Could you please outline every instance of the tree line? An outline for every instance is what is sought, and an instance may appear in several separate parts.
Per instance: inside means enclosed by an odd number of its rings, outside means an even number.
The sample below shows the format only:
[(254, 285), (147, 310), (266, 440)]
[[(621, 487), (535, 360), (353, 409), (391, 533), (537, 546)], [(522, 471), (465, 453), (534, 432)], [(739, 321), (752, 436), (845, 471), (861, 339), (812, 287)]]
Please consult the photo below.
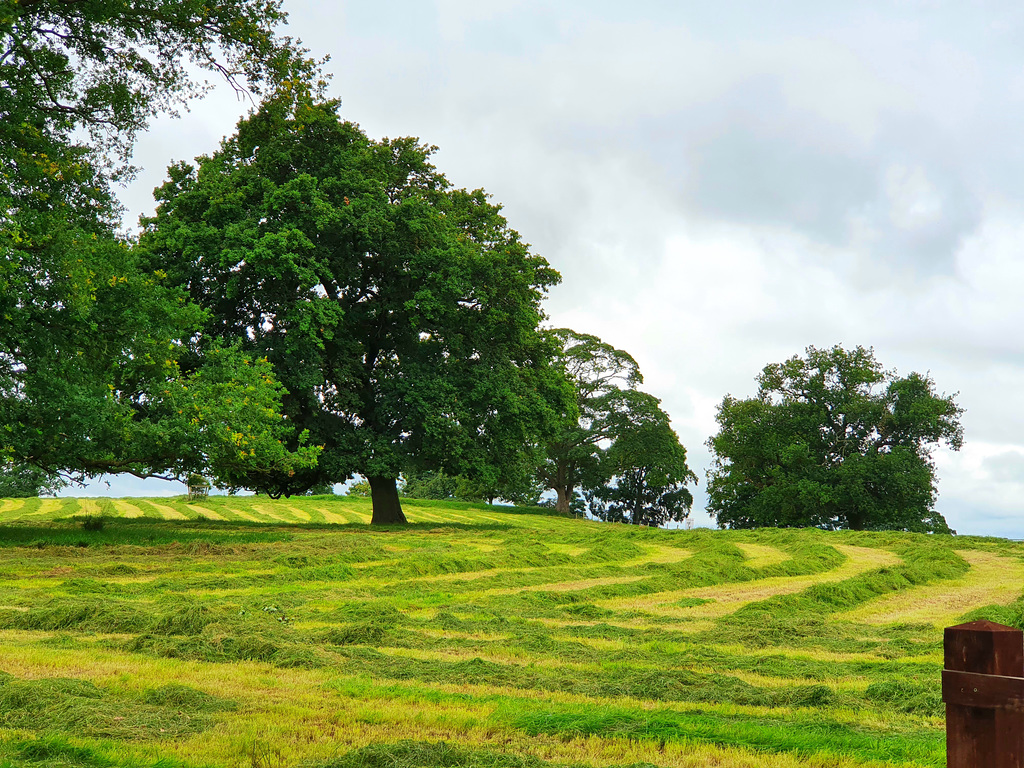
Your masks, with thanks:
[[(340, 103), (326, 97), (323, 64), (273, 29), (286, 18), (278, 0), (243, 0), (221, 7), (185, 0), (72, 4), (35, 0), (2, 5), (0, 71), (0, 248), (0, 495), (17, 495), (110, 472), (175, 479), (202, 472), (220, 486), (288, 496), (363, 475), (372, 495), (374, 524), (403, 523), (397, 480), (441, 484), (491, 500), (535, 502), (546, 489), (561, 514), (588, 512), (601, 519), (659, 526), (688, 516), (697, 478), (658, 398), (642, 391), (640, 367), (628, 353), (584, 332), (544, 328), (543, 298), (561, 276), (525, 243), (484, 191), (457, 189), (431, 162), (435, 148), (412, 138), (374, 140), (339, 114)], [(808, 348), (804, 355), (763, 369), (755, 398), (724, 398), (718, 412), (719, 433), (707, 443), (717, 458), (708, 478), (709, 510), (722, 526), (794, 525), (946, 531), (935, 503), (934, 446), (961, 445), (960, 408), (925, 376), (900, 377), (879, 367), (870, 349)], [(138, 236), (123, 235), (114, 187), (131, 175), (130, 148), (153, 114), (180, 106), (202, 91), (194, 67), (217, 73), (260, 100), (216, 152), (173, 165)]]

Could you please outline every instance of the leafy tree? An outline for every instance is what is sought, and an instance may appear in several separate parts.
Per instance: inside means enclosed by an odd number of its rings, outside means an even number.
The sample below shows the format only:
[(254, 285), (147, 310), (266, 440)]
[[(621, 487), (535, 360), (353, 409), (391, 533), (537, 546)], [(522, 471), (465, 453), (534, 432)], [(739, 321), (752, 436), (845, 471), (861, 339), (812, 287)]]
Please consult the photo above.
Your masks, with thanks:
[(849, 352), (838, 346), (828, 349), (807, 348), (805, 356), (766, 366), (758, 378), (759, 390), (755, 398), (740, 400), (727, 395), (718, 409), (719, 432), (708, 441), (716, 460), (708, 475), (709, 510), (721, 526), (734, 528), (811, 526), (863, 530), (891, 529), (925, 532), (950, 532), (947, 523), (934, 508), (936, 494), (933, 449), (942, 443), (958, 451), (964, 435), (958, 419), (963, 412), (952, 396), (936, 394), (931, 378), (914, 373), (902, 378), (880, 366), (870, 348), (857, 347)]
[(347, 489), (345, 495), (350, 496), (364, 498), (371, 498), (371, 488), (368, 481), (364, 479), (362, 479), (350, 485)]
[(6, 463), (0, 465), (0, 498), (24, 498), (40, 496), (44, 494), (51, 495), (64, 485), (60, 478), (30, 465), (22, 464)]
[(317, 103), (300, 92), (284, 89), (239, 126), (216, 154), (170, 168), (170, 180), (158, 191), (159, 208), (142, 237), (153, 267), (166, 270), (172, 283), (187, 289), (192, 300), (210, 312), (201, 332), (205, 339), (241, 339), (249, 353), (268, 357), (287, 392), (282, 405), (291, 423), (310, 431), (312, 444), (324, 446), (317, 468), (246, 479), (246, 485), (275, 494), (298, 494), (320, 481), (342, 481), (356, 472), (366, 476), (372, 491), (374, 524), (405, 522), (395, 484), (401, 470), (427, 468), (478, 478), (513, 461), (542, 433), (565, 398), (564, 386), (547, 364), (552, 350), (538, 331), (542, 295), (559, 277), (542, 258), (531, 254), (483, 192), (455, 189), (428, 161), (434, 149), (409, 138), (372, 141), (355, 125), (339, 119), (335, 102)]
[(497, 484), (488, 483), (487, 474), (484, 479), (472, 479), (463, 475), (452, 476), (441, 471), (415, 470), (403, 473), (403, 483), (400, 488), (400, 496), (421, 499), (454, 499), (464, 501), (486, 501), (492, 505), (498, 498), (517, 505), (537, 505), (542, 491), (533, 475), (535, 468), (534, 464), (524, 460), (521, 465), (512, 465), (515, 476), (506, 476)]
[(330, 495), (335, 495), (334, 487), (334, 483), (326, 482), (312, 486), (306, 493), (311, 496)]
[(537, 476), (537, 468), (541, 460), (536, 450), (525, 446), (523, 451), (517, 455), (510, 461), (504, 463), (501, 474), (490, 482), (476, 480), (477, 495), (491, 503), (499, 499), (517, 506), (538, 506), (545, 488)]
[(456, 491), (459, 483), (459, 479), (441, 472), (432, 471), (408, 472), (403, 477), (404, 481), (399, 494), (407, 498), (439, 500), (456, 498)]
[(630, 410), (614, 413), (614, 442), (599, 455), (599, 469), (603, 482), (587, 490), (590, 512), (601, 520), (659, 527), (670, 521), (680, 522), (688, 516), (694, 498), (685, 485), (698, 480), (686, 463), (686, 453), (657, 399), (636, 391), (629, 400)]
[(131, 244), (118, 236), (120, 210), (110, 190), (111, 180), (131, 174), (127, 159), (136, 136), (155, 112), (183, 104), (206, 87), (191, 75), (190, 65), (220, 72), (236, 85), (255, 89), (287, 72), (310, 72), (312, 67), (288, 41), (276, 39), (271, 27), (284, 17), (273, 0), (246, 0), (216, 7), (190, 0), (67, 2), (29, 0), (0, 3), (0, 179), (0, 425), (0, 460), (29, 464), (80, 479), (104, 472), (181, 476), (195, 469), (208, 469), (227, 483), (243, 463), (255, 472), (296, 468), (314, 461), (313, 452), (288, 453), (278, 439), (291, 430), (275, 412), (280, 393), (266, 366), (224, 349), (213, 349), (203, 358), (210, 364), (201, 371), (189, 342), (203, 314), (162, 283), (163, 275), (139, 270)]
[[(124, 168), (136, 137), (155, 113), (183, 106), (210, 86), (193, 75), (195, 68), (219, 73), (238, 90), (259, 93), (264, 83), (274, 84), (291, 71), (311, 72), (312, 65), (288, 39), (278, 39), (273, 30), (286, 19), (279, 0), (235, 0), (229, 3), (210, 3), (203, 0), (104, 0), (100, 2), (68, 2), (64, 0), (3, 0), (0, 4), (0, 124), (3, 170), (12, 187), (29, 188), (41, 162), (61, 160), (85, 150), (94, 166), (107, 152), (108, 166)], [(76, 134), (85, 131), (89, 144), (81, 145)]]
[(584, 496), (592, 513), (603, 519), (659, 525), (671, 519), (684, 519), (693, 500), (685, 484), (697, 480), (686, 464), (686, 454), (655, 397), (635, 389), (643, 380), (637, 363), (629, 354), (601, 341), (598, 337), (565, 329), (548, 331), (560, 350), (555, 365), (573, 387), (576, 408), (564, 410), (559, 429), (545, 444), (546, 455), (537, 473), (543, 484), (556, 492), (555, 509), (564, 514), (584, 511)]
[(568, 515), (577, 499), (577, 493), (597, 472), (600, 444), (613, 438), (615, 426), (622, 420), (609, 418), (614, 411), (620, 410), (642, 380), (638, 364), (629, 354), (603, 342), (596, 336), (578, 333), (569, 329), (555, 329), (547, 332), (559, 351), (554, 362), (555, 368), (564, 374), (575, 395), (575, 408), (568, 408), (563, 412), (559, 428), (544, 445), (545, 457), (538, 470), (538, 476), (545, 487), (556, 492), (555, 510)]

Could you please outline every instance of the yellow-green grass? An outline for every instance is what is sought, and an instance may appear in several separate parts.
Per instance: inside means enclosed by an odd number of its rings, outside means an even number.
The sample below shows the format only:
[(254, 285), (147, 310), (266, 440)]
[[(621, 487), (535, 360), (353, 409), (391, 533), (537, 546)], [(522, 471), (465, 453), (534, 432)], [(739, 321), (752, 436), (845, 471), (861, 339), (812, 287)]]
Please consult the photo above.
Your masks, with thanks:
[[(748, 604), (764, 600), (774, 596), (795, 593), (819, 584), (845, 581), (869, 571), (898, 563), (900, 559), (888, 551), (838, 544), (834, 547), (847, 557), (846, 563), (834, 571), (800, 577), (772, 577), (734, 585), (668, 591), (637, 597), (616, 598), (597, 602), (599, 606), (619, 611), (634, 610), (676, 618), (719, 617), (732, 612)], [(712, 603), (693, 606), (676, 604), (689, 599), (708, 600)]]
[[(539, 768), (550, 766), (827, 766), (942, 766), (941, 625), (993, 609), (1000, 620), (1020, 622), (1024, 547), (1010, 542), (902, 534), (668, 531), (591, 522), (485, 505), (405, 502), (409, 527), (371, 529), (369, 501), (344, 497), (215, 497), (191, 503), (184, 498), (0, 500), (0, 766), (35, 768), (40, 749), (78, 757), (68, 765), (148, 766), (161, 757), (188, 766), (324, 766), (346, 754), (344, 766), (388, 764), (400, 768), (434, 765)], [(225, 704), (197, 714), (159, 704), (166, 694)], [(144, 711), (138, 725), (127, 729), (110, 713)], [(102, 530), (87, 530), (82, 518), (102, 518)]]
[(972, 567), (962, 578), (922, 586), (880, 598), (840, 615), (840, 618), (877, 625), (883, 625), (898, 622), (930, 623), (937, 627), (948, 626), (966, 613), (979, 606), (1009, 604), (1019, 598), (1024, 590), (1024, 563), (1019, 558), (1001, 556), (988, 551), (957, 551)]
[(748, 567), (755, 568), (762, 568), (780, 563), (790, 559), (790, 555), (785, 552), (774, 547), (746, 542), (738, 542), (736, 545), (744, 554), (747, 558), (746, 563)]

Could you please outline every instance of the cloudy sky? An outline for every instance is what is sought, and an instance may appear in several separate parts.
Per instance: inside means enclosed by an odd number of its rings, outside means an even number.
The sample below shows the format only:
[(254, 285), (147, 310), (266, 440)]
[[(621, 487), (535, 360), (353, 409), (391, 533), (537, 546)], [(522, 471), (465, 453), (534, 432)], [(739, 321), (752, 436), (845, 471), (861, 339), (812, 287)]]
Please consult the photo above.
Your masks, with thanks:
[[(939, 509), (957, 531), (1024, 538), (1024, 263), (1024, 6), (1015, 3), (869, 2), (662, 2), (427, 0), (322, 3), (286, 0), (290, 29), (316, 56), (330, 55), (331, 92), (343, 100), (343, 114), (375, 137), (413, 135), (439, 147), (436, 165), (459, 186), (484, 188), (503, 204), (510, 224), (564, 276), (546, 304), (551, 324), (595, 334), (635, 355), (647, 380), (644, 388), (662, 399), (701, 479), (694, 519), (704, 525), (703, 473), (711, 459), (703, 443), (715, 429), (715, 407), (724, 395), (751, 396), (759, 369), (815, 345), (872, 346), (885, 367), (930, 373), (941, 392), (959, 392), (967, 443), (961, 453), (939, 452)], [(220, 88), (180, 120), (159, 120), (139, 145), (136, 159), (146, 169), (123, 196), (133, 218), (152, 209), (151, 194), (169, 162), (212, 151), (249, 105)], [(177, 486), (118, 480), (90, 493), (178, 493)]]

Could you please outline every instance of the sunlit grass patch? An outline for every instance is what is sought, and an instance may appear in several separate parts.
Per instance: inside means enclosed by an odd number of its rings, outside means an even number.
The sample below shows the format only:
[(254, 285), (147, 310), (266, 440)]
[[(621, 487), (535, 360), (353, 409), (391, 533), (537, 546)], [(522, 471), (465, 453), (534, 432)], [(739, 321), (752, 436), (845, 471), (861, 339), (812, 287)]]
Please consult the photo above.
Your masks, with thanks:
[(150, 519), (159, 520), (177, 521), (192, 520), (196, 519), (198, 516), (194, 514), (185, 514), (178, 510), (163, 504), (156, 503), (150, 499), (133, 499), (133, 505), (141, 511), (143, 516)]
[(286, 508), (299, 523), (303, 522), (307, 523), (312, 521), (311, 515), (308, 511), (293, 505), (287, 505)]
[(26, 680), (0, 674), (0, 728), (56, 731), (99, 738), (120, 739), (164, 739), (204, 730), (213, 724), (211, 713), (236, 707), (233, 702), (224, 701), (191, 687), (179, 684), (166, 685), (144, 691), (142, 695), (129, 697), (101, 689), (90, 681), (71, 678), (41, 678)]
[[(799, 577), (771, 577), (738, 583), (663, 592), (643, 596), (596, 601), (599, 606), (618, 611), (629, 610), (642, 611), (668, 617), (697, 617), (706, 618), (722, 616), (731, 613), (745, 605), (775, 596), (795, 593), (816, 585), (843, 581), (875, 569), (900, 563), (900, 558), (885, 550), (836, 544), (835, 548), (848, 558), (840, 567), (828, 572)], [(680, 602), (693, 599), (713, 601), (694, 605)]]
[[(759, 756), (747, 750), (702, 746), (689, 746), (682, 749), (659, 745), (654, 749), (631, 741), (625, 744), (620, 740), (588, 739), (566, 739), (560, 743), (537, 740), (530, 744), (511, 742), (487, 744), (483, 746), (407, 740), (391, 743), (369, 745), (314, 767), (319, 768), (366, 768), (370, 766), (387, 766), (391, 768), (422, 768), (426, 766), (444, 766), (448, 768), (558, 768), (571, 765), (596, 765), (614, 768), (619, 766), (662, 765), (674, 768), (704, 768), (711, 765), (720, 768), (752, 768), (759, 765), (768, 768), (788, 768), (797, 764), (784, 758)], [(845, 768), (846, 762), (829, 762), (833, 768)], [(539, 758), (535, 753), (544, 755), (546, 759)]]
[(745, 564), (751, 568), (762, 568), (773, 565), (792, 559), (792, 555), (774, 547), (746, 542), (736, 542), (736, 546), (743, 552), (746, 557)]
[(78, 499), (79, 506), (79, 510), (78, 514), (97, 517), (102, 516), (105, 510), (101, 505), (99, 499), (84, 498)]
[(17, 513), (23, 508), (27, 500), (25, 499), (5, 499), (0, 501), (0, 516), (4, 517), (13, 516), (12, 513)]
[(196, 514), (197, 517), (210, 520), (223, 521), (230, 519), (223, 514), (223, 513), (213, 510), (208, 507), (195, 504), (184, 504), (184, 506)]
[(122, 499), (112, 499), (111, 504), (119, 516), (126, 518), (138, 518), (146, 516), (144, 512), (138, 505), (126, 501)]
[(20, 508), (18, 517), (30, 517), (34, 519), (54, 519), (61, 516), (66, 507), (69, 512), (78, 508), (77, 499), (72, 506), (70, 499), (52, 498), (33, 498), (25, 501)]
[(666, 564), (679, 562), (692, 556), (692, 551), (683, 548), (652, 544), (644, 544), (646, 551), (643, 555), (623, 561), (620, 565), (627, 568), (648, 564)]
[(959, 578), (926, 585), (884, 596), (837, 616), (841, 619), (879, 625), (897, 623), (929, 623), (939, 627), (955, 624), (961, 616), (980, 605), (1006, 605), (1019, 598), (1024, 590), (1024, 562), (1018, 559), (997, 555), (989, 552), (956, 550), (970, 565), (970, 570)]
[(628, 576), (617, 576), (555, 582), (547, 582), (519, 587), (497, 588), (469, 593), (465, 597), (476, 597), (492, 595), (513, 594), (523, 592), (565, 592), (578, 591), (597, 586), (604, 586), (614, 584), (624, 584), (638, 581), (646, 577), (642, 575), (632, 575)]
[(556, 542), (546, 542), (545, 546), (552, 551), (558, 553), (565, 554), (571, 557), (577, 557), (588, 551), (585, 547), (575, 545)]

